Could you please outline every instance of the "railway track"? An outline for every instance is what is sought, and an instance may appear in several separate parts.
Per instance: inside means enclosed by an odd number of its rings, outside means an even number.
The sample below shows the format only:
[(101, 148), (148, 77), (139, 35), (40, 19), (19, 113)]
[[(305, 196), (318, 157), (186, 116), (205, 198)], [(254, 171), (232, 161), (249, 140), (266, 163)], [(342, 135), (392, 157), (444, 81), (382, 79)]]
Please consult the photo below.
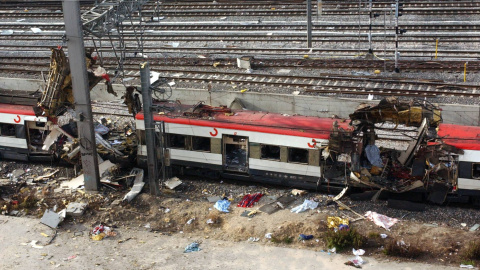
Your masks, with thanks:
[[(252, 67), (259, 69), (272, 68), (304, 68), (327, 69), (335, 69), (339, 68), (348, 69), (377, 69), (390, 71), (394, 71), (394, 62), (375, 59), (367, 60), (369, 59), (306, 59), (292, 58), (294, 59), (257, 57), (251, 60)], [(150, 58), (149, 62), (153, 68), (160, 68), (173, 66), (192, 67), (210, 67), (215, 66), (220, 68), (225, 67), (236, 67), (236, 58), (224, 57), (208, 58), (210, 57), (202, 58), (169, 57), (167, 58)], [(8, 72), (15, 72), (15, 68), (20, 72), (47, 72), (49, 65), (49, 57), (18, 57), (14, 56), (10, 58), (4, 56), (0, 63), (0, 70)], [(434, 71), (463, 72), (465, 61), (432, 61), (400, 60), (398, 65), (403, 72), (422, 71)], [(116, 59), (112, 58), (103, 58), (104, 66), (111, 70), (116, 68)], [(480, 62), (476, 61), (468, 62), (468, 68), (469, 72), (480, 71)], [(141, 60), (135, 59), (129, 59), (129, 62), (124, 66), (134, 69), (140, 64)]]
[[(163, 77), (178, 82), (221, 84), (231, 85), (234, 84), (240, 88), (243, 87), (274, 87), (293, 90), (297, 89), (310, 94), (325, 94), (378, 95), (389, 95), (417, 97), (459, 96), (464, 97), (480, 97), (480, 92), (477, 92), (480, 86), (476, 85), (459, 84), (455, 84), (436, 81), (420, 81), (401, 79), (394, 79), (386, 77), (364, 76), (349, 76), (323, 73), (316, 76), (293, 76), (262, 74), (250, 74), (234, 72), (209, 71), (199, 70), (187, 70), (166, 68), (158, 65), (152, 60), (151, 65), (153, 70), (161, 73)], [(139, 78), (138, 65), (130, 64), (125, 65), (125, 77)], [(29, 72), (38, 73), (45, 70), (38, 69), (34, 70), (27, 70), (20, 68), (10, 68), (3, 66), (0, 69), (11, 72), (16, 70), (24, 73)]]
[[(306, 31), (306, 27), (305, 22), (267, 22), (249, 21), (251, 22), (233, 23), (205, 22), (196, 22), (192, 23), (186, 22), (177, 22), (173, 23), (169, 22), (151, 24), (147, 23), (142, 25), (142, 32), (157, 31), (241, 31), (247, 30), (252, 31)], [(399, 27), (407, 32), (446, 31), (476, 31), (480, 30), (480, 22), (476, 21), (471, 21), (467, 23), (449, 22), (443, 22), (430, 22), (426, 23), (416, 22), (408, 22), (400, 23)], [(364, 33), (369, 30), (369, 24), (365, 23), (357, 24), (359, 23), (333, 22), (314, 22), (312, 25), (312, 31), (361, 31)], [(0, 22), (0, 29), (22, 30), (28, 32), (33, 27), (41, 28), (44, 31), (64, 31), (64, 26), (62, 22), (54, 23), (55, 22), (46, 23), (38, 22), (28, 23)], [(376, 23), (372, 23), (372, 31), (382, 33), (386, 29), (389, 33), (394, 29), (394, 25), (387, 25)], [(138, 24), (133, 25), (125, 24), (123, 27), (124, 31), (132, 31), (139, 28)]]

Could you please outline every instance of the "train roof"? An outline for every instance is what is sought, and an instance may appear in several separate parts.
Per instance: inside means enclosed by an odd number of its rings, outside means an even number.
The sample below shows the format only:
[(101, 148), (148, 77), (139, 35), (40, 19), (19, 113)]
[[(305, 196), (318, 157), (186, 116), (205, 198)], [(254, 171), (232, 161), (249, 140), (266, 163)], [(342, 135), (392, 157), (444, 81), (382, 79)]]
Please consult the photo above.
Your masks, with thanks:
[(23, 105), (19, 105), (9, 104), (0, 103), (0, 113), (6, 114), (23, 115), (31, 116), (35, 116), (35, 114), (32, 106)]
[[(280, 114), (260, 111), (238, 110), (231, 110), (224, 107), (224, 110), (214, 111), (210, 110), (207, 117), (204, 113), (203, 116), (193, 115), (188, 113), (193, 106), (188, 106), (182, 105), (178, 110), (165, 114), (154, 114), (154, 121), (163, 121), (169, 123), (173, 123), (200, 126), (206, 126), (214, 128), (224, 128), (238, 130), (287, 135), (316, 138), (321, 139), (328, 139), (331, 130), (334, 122), (337, 121), (340, 127), (347, 129), (351, 128), (348, 120), (305, 116)], [(143, 111), (136, 115), (136, 119), (143, 120), (144, 118)]]
[(480, 150), (480, 127), (476, 126), (466, 126), (450, 124), (440, 124), (438, 130), (437, 135), (442, 138), (443, 142), (447, 144), (452, 145), (458, 148), (468, 150)]

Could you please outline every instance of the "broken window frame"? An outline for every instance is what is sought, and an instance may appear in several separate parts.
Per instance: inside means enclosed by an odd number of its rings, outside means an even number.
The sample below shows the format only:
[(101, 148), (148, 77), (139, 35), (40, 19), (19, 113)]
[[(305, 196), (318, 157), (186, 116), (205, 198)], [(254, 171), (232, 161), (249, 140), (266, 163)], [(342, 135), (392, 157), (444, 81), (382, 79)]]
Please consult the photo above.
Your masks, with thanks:
[[(201, 152), (211, 152), (211, 138), (198, 136), (190, 136), (189, 140), (191, 141), (189, 150)], [(199, 144), (194, 141), (196, 140), (204, 140), (204, 142), (199, 145), (209, 145), (208, 146), (208, 150), (206, 149), (202, 149), (194, 147)], [(208, 142), (208, 143), (205, 142), (209, 141)]]
[[(179, 149), (188, 150), (187, 145), (187, 136), (182, 134), (168, 133), (167, 136), (168, 140), (166, 141), (168, 142), (167, 145), (168, 148)], [(183, 146), (179, 146), (175, 144), (174, 146), (172, 143), (172, 139), (178, 136), (179, 138), (182, 137), (183, 137)], [(180, 141), (179, 139), (178, 142)]]
[[(480, 180), (480, 163), (476, 162), (478, 163), (472, 163), (472, 179), (475, 179)], [(474, 167), (478, 166), (478, 168), (477, 169)], [(477, 174), (475, 173), (477, 170)]]
[[(288, 147), (287, 158), (288, 163), (291, 163), (308, 165), (308, 161), (309, 155), (308, 149), (298, 148), (292, 147)], [(301, 159), (305, 161), (293, 160), (292, 157), (292, 151), (300, 151), (305, 152), (304, 157), (305, 158)]]
[[(15, 138), (16, 136), (16, 131), (15, 124), (1, 123), (0, 124), (0, 136), (3, 137), (10, 137)], [(10, 134), (10, 132), (12, 129), (13, 127), (13, 134), (11, 135), (7, 135), (5, 134)], [(9, 131), (9, 133), (5, 132), (8, 131)]]
[[(281, 161), (281, 147), (277, 145), (264, 144), (260, 144), (260, 159), (265, 160), (277, 161)], [(271, 148), (269, 147), (274, 147), (278, 148), (278, 158), (272, 157), (263, 157), (264, 153), (263, 149), (266, 148)]]

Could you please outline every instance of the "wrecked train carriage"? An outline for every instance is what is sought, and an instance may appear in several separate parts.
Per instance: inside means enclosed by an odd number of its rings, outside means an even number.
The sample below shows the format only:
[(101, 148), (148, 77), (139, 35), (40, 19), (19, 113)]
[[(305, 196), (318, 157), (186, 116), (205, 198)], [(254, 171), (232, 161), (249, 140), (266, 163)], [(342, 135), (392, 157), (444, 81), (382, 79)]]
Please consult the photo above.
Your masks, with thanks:
[(0, 159), (10, 159), (27, 161), (28, 160), (47, 160), (51, 158), (51, 156), (48, 151), (42, 150), (43, 142), (49, 131), (46, 117), (36, 117), (34, 112), (32, 106), (5, 104), (0, 104)]
[[(344, 168), (345, 166), (331, 160), (324, 147), (328, 142), (329, 134), (335, 119), (279, 114), (258, 111), (232, 110), (225, 107), (212, 107), (201, 104), (194, 106), (163, 103), (163, 107), (171, 107), (164, 113), (154, 115), (154, 120), (158, 123), (164, 122), (167, 161), (177, 173), (221, 176), (242, 180), (254, 181), (313, 189), (343, 188), (346, 184), (344, 174), (337, 175), (336, 170), (328, 171), (329, 166), (335, 165)], [(137, 159), (145, 164), (147, 155), (145, 142), (143, 114), (139, 113), (136, 117), (136, 124), (139, 143)], [(337, 124), (345, 129), (349, 129), (348, 121)], [(328, 178), (322, 178), (324, 169), (332, 176)]]

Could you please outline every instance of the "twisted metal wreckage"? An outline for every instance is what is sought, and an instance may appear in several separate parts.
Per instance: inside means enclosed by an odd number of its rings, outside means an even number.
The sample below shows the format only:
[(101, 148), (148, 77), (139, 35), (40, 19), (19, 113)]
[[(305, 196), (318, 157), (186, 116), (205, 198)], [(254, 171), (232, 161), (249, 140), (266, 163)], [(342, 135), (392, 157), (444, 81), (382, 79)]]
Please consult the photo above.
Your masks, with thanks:
[[(69, 119), (69, 123), (61, 126), (58, 125), (58, 117), (64, 114), (68, 111), (75, 115), (71, 109), (74, 108), (74, 102), (72, 90), (72, 81), (68, 61), (62, 48), (52, 48), (50, 68), (45, 88), (38, 103), (34, 108), (36, 116), (40, 116), (47, 117), (51, 124), (50, 129), (50, 133), (45, 138), (42, 150), (49, 151), (57, 157), (73, 164), (80, 164), (80, 147), (81, 141), (77, 139), (78, 136), (76, 123), (73, 119)], [(127, 163), (134, 162), (134, 158), (136, 151), (136, 137), (132, 127), (127, 126), (123, 127), (123, 131), (119, 131), (111, 130), (114, 123), (103, 118), (101, 123), (94, 123), (95, 127), (95, 136), (97, 147), (97, 153), (104, 159), (108, 159), (120, 163)], [(94, 68), (97, 58), (96, 56), (92, 56), (92, 51), (86, 51), (86, 58), (89, 87), (91, 91), (100, 81), (105, 80), (107, 92), (117, 96), (112, 87), (109, 76), (104, 68), (100, 66)]]
[[(429, 196), (429, 200), (439, 203), (444, 201), (448, 192), (455, 188), (458, 175), (458, 155), (464, 151), (444, 142), (436, 133), (442, 119), (441, 112), (436, 106), (423, 102), (405, 102), (393, 97), (383, 100), (376, 106), (362, 104), (350, 115), (349, 128), (343, 128), (335, 121), (330, 133), (328, 145), (322, 147), (322, 157), (333, 162), (321, 169), (323, 179), (347, 179), (347, 184), (354, 187), (379, 189), (395, 193), (400, 193), (417, 189), (424, 189)], [(36, 116), (46, 116), (53, 124), (57, 123), (57, 117), (73, 107), (72, 86), (67, 60), (64, 53), (61, 49), (52, 49), (51, 65), (46, 87), (38, 104), (35, 108)], [(110, 132), (105, 121), (96, 124), (96, 140), (98, 152), (102, 158), (111, 160), (116, 163), (135, 164), (138, 140), (133, 127), (126, 127), (122, 132)], [(50, 132), (44, 141), (43, 150), (48, 150), (60, 158), (77, 165), (80, 161), (80, 142), (77, 138), (75, 122), (71, 118), (70, 123), (62, 126), (54, 125), (50, 127)], [(107, 91), (115, 95), (105, 70), (101, 67), (93, 69), (96, 59), (88, 52), (86, 53), (89, 84), (90, 90), (103, 79), (106, 79)], [(395, 146), (391, 147), (381, 147), (385, 139), (379, 139), (377, 132), (386, 132), (393, 134), (393, 138), (403, 137), (405, 141), (409, 141), (407, 149), (399, 149)], [(132, 97), (134, 90), (129, 88), (124, 100), (133, 115), (140, 110)], [(410, 136), (404, 127), (417, 127), (416, 134)], [(389, 127), (387, 123), (393, 123), (394, 127)], [(109, 132), (109, 137), (103, 138)]]
[[(442, 120), (440, 110), (435, 106), (431, 104), (415, 102), (402, 102), (393, 97), (382, 100), (378, 105), (374, 106), (363, 104), (350, 116), (352, 130), (345, 130), (335, 125), (330, 135), (328, 147), (328, 151), (337, 155), (346, 155), (350, 163), (350, 185), (356, 187), (363, 187), (379, 189), (395, 193), (407, 192), (415, 189), (426, 191), (429, 200), (436, 203), (443, 203), (449, 191), (455, 188), (458, 171), (458, 155), (463, 154), (463, 150), (443, 142), (437, 133), (439, 125)], [(395, 134), (394, 138), (407, 137), (405, 129), (397, 129), (400, 124), (409, 127), (417, 127), (416, 135), (410, 137), (406, 150), (378, 147), (382, 143), (378, 138), (377, 132), (386, 129)], [(383, 127), (388, 122), (395, 123), (393, 128)], [(326, 172), (327, 177), (330, 172)]]

